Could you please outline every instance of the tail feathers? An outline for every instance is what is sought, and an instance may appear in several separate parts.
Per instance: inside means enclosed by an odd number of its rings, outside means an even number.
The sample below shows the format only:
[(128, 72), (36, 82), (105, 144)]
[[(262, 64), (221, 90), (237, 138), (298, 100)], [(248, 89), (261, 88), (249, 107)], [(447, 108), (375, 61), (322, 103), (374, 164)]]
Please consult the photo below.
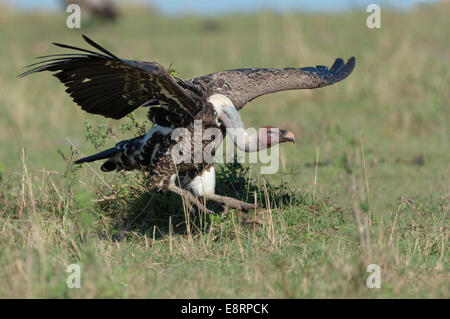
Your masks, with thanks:
[(122, 151), (121, 150), (121, 149), (117, 147), (114, 147), (90, 156), (74, 161), (74, 164), (79, 164), (87, 162), (91, 162), (103, 159), (109, 158), (114, 155)]

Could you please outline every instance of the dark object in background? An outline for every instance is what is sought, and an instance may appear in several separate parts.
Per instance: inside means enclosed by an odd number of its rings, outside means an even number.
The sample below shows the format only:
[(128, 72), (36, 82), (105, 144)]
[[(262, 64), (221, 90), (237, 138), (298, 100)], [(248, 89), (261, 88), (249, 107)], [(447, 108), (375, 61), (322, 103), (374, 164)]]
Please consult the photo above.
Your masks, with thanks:
[(221, 30), (222, 29), (222, 25), (216, 20), (212, 19), (208, 19), (202, 23), (201, 28), (203, 31), (210, 32), (216, 32)]
[(419, 165), (421, 166), (425, 164), (425, 163), (424, 155), (423, 154), (419, 154), (417, 155), (411, 160), (411, 164)]
[(396, 158), (395, 162), (396, 161), (398, 163), (406, 163), (406, 164), (422, 166), (425, 165), (425, 158), (423, 154), (418, 154), (413, 157), (413, 158), (409, 160), (400, 158)]
[(118, 15), (118, 12), (113, 2), (106, 0), (63, 0), (63, 4), (67, 6), (73, 4), (79, 5), (82, 11), (87, 11), (92, 15), (101, 19), (111, 21), (115, 21)]

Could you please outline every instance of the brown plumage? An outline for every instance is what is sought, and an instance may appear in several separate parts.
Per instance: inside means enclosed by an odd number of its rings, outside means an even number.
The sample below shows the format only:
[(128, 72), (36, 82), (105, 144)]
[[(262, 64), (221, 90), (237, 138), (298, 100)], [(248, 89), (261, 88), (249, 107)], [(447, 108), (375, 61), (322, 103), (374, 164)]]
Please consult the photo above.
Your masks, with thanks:
[[(175, 192), (183, 196), (190, 204), (194, 204), (201, 210), (208, 211), (191, 193), (177, 186), (174, 180), (181, 178), (187, 180), (186, 188), (191, 189), (196, 196), (204, 194), (208, 198), (236, 208), (249, 208), (254, 206), (231, 198), (223, 197), (214, 193), (214, 169), (211, 163), (204, 160), (197, 163), (174, 163), (171, 153), (174, 147), (179, 146), (187, 152), (192, 152), (194, 139), (188, 141), (172, 139), (171, 134), (174, 128), (182, 127), (193, 133), (195, 120), (202, 120), (202, 131), (211, 128), (219, 128), (221, 132), (220, 140), (225, 136), (227, 128), (244, 127), (237, 111), (248, 102), (261, 95), (283, 90), (319, 88), (343, 80), (352, 72), (356, 60), (352, 57), (346, 63), (341, 59), (336, 59), (331, 68), (323, 66), (300, 68), (270, 69), (264, 68), (241, 69), (222, 71), (202, 76), (189, 80), (182, 80), (171, 75), (167, 69), (155, 62), (143, 62), (121, 59), (83, 35), (84, 40), (100, 52), (54, 43), (59, 47), (75, 50), (74, 53), (44, 56), (42, 61), (28, 66), (33, 67), (19, 76), (24, 76), (35, 72), (50, 71), (67, 87), (66, 91), (83, 110), (115, 119), (119, 119), (141, 106), (149, 107), (148, 119), (156, 124), (146, 135), (118, 143), (115, 147), (91, 156), (78, 160), (76, 164), (104, 159), (108, 159), (102, 166), (103, 171), (139, 169), (148, 172), (150, 188), (158, 188)], [(261, 141), (269, 141), (269, 144), (261, 147), (270, 147), (276, 144), (295, 140), (292, 133), (275, 128), (271, 128), (251, 137), (258, 143), (253, 149), (247, 145), (237, 145), (248, 152), (259, 151)], [(198, 176), (203, 183), (208, 177), (208, 183), (212, 183), (207, 191), (199, 189)], [(281, 134), (279, 138), (273, 139), (271, 145), (271, 136), (274, 132)], [(211, 141), (202, 140), (202, 151)]]

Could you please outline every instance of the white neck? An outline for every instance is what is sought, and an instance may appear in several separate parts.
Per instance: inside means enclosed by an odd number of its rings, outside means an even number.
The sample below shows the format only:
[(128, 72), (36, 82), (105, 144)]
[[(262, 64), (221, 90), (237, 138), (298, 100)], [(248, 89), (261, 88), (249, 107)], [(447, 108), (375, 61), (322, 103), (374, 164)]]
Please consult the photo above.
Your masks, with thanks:
[(222, 108), (223, 116), (220, 117), (227, 129), (227, 133), (230, 137), (235, 145), (241, 150), (248, 152), (257, 152), (260, 148), (258, 142), (258, 131), (250, 135), (248, 133), (245, 129), (241, 118), (238, 111), (236, 110), (234, 106), (224, 106)]
[(227, 128), (227, 133), (230, 137), (235, 145), (237, 146), (237, 148), (246, 152), (255, 152), (259, 151), (258, 136), (258, 134), (256, 133), (249, 135), (247, 131), (243, 128)]

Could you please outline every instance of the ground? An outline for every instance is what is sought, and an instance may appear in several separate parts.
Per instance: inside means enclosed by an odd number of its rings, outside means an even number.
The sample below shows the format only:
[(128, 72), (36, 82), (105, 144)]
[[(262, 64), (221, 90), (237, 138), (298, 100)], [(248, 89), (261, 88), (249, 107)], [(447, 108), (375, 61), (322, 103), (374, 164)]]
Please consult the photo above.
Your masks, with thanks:
[[(448, 229), (450, 188), (449, 97), (449, 2), (417, 7), (412, 12), (391, 12), (382, 9), (382, 29), (367, 29), (365, 12), (326, 14), (276, 14), (268, 12), (210, 18), (189, 16), (165, 18), (150, 10), (127, 8), (116, 25), (84, 20), (81, 30), (66, 28), (64, 13), (20, 13), (4, 6), (0, 11), (0, 111), (1, 142), (0, 161), (0, 298), (68, 297), (232, 298), (296, 298), (343, 297), (354, 298), (449, 298)], [(62, 85), (49, 74), (38, 74), (18, 80), (23, 66), (34, 62), (33, 57), (62, 52), (51, 41), (84, 46), (80, 34), (87, 34), (117, 55), (129, 59), (153, 59), (168, 67), (171, 63), (180, 77), (187, 78), (229, 68), (331, 65), (335, 58), (357, 56), (356, 69), (346, 81), (318, 90), (281, 92), (253, 100), (240, 112), (247, 126), (258, 127), (270, 125), (288, 129), (296, 133), (297, 143), (281, 145), (281, 170), (275, 175), (259, 176), (257, 166), (219, 166), (218, 192), (253, 201), (256, 194), (262, 208), (255, 212), (243, 213), (232, 211), (222, 217), (223, 207), (215, 206), (216, 216), (186, 215), (177, 196), (146, 192), (144, 178), (138, 174), (106, 174), (99, 171), (99, 164), (71, 167), (70, 160), (114, 144), (116, 140), (131, 137), (145, 121), (145, 109), (134, 112), (135, 121), (128, 118), (118, 121), (107, 120), (82, 112), (65, 93)], [(71, 263), (81, 266), (81, 288), (67, 288), (67, 268)], [(366, 282), (370, 263), (381, 266), (381, 288), (368, 289)]]

